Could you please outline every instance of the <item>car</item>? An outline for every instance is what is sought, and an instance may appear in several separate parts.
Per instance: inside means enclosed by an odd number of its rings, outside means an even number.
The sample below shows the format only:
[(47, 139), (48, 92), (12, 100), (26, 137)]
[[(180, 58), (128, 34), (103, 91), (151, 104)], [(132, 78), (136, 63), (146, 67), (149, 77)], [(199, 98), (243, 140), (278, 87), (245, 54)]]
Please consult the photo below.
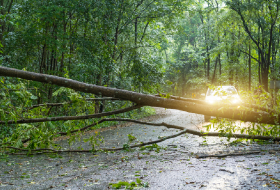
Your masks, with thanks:
[[(207, 103), (208, 104), (216, 105), (221, 104), (229, 104), (235, 106), (236, 106), (240, 105), (242, 101), (241, 100), (235, 87), (233, 86), (214, 86), (216, 87), (212, 87), (208, 88), (205, 98), (205, 100)], [(211, 118), (211, 116), (205, 115), (204, 114), (204, 119), (205, 121), (209, 121)]]

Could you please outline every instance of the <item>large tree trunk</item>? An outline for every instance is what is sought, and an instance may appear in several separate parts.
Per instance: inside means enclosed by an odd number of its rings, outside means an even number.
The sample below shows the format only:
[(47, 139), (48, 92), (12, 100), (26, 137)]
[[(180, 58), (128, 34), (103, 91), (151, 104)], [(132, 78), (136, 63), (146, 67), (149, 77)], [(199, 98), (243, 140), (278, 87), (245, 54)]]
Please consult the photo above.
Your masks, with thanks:
[(206, 115), (215, 116), (225, 118), (229, 118), (238, 120), (254, 122), (272, 124), (279, 124), (280, 122), (279, 117), (272, 116), (268, 113), (249, 111), (242, 110), (235, 108), (231, 108), (225, 105), (221, 106), (216, 106), (204, 104), (193, 102), (189, 102), (164, 98), (134, 92), (106, 87), (89, 84), (73, 80), (55, 76), (24, 71), (19, 70), (0, 66), (0, 75), (4, 76), (15, 77), (45, 83), (54, 84), (60, 86), (67, 87), (78, 91), (100, 95), (108, 97), (113, 97), (131, 101), (139, 105), (160, 107), (180, 110), (195, 113)]

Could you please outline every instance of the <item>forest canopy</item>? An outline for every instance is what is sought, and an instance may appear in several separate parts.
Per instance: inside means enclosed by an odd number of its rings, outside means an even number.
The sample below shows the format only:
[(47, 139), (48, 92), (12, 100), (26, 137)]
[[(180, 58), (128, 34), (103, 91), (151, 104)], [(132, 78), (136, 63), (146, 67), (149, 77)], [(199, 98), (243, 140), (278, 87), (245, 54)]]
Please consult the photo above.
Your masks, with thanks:
[[(279, 2), (275, 1), (189, 1), (163, 0), (159, 1), (137, 0), (100, 1), (88, 0), (76, 1), (50, 0), (46, 1), (34, 0), (23, 1), (1, 0), (1, 26), (0, 41), (2, 45), (1, 61), (4, 66), (41, 73), (67, 77), (85, 82), (141, 92), (152, 92), (165, 90), (175, 95), (188, 96), (194, 92), (205, 92), (207, 86), (211, 84), (218, 85), (234, 85), (240, 90), (250, 90), (261, 85), (268, 92), (270, 80), (279, 80)], [(54, 89), (48, 89), (49, 99)]]

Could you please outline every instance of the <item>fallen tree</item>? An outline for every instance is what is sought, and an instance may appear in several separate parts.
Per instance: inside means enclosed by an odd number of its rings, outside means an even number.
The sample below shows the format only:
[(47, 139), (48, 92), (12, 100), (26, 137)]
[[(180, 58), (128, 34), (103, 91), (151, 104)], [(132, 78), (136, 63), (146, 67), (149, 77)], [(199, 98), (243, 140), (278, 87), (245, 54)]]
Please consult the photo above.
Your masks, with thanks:
[(89, 84), (73, 80), (55, 76), (31, 72), (24, 71), (0, 66), (0, 75), (2, 76), (15, 77), (24, 79), (29, 80), (52, 84), (69, 88), (73, 89), (77, 91), (110, 97), (116, 98), (124, 100), (128, 100), (135, 103), (139, 105), (148, 106), (160, 107), (172, 109), (176, 109), (193, 113), (232, 119), (253, 122), (269, 124), (278, 125), (280, 122), (280, 113), (274, 114), (261, 112), (257, 112), (249, 110), (244, 110), (237, 108), (233, 108), (225, 106), (221, 106), (209, 105), (196, 102), (190, 102), (182, 100), (170, 99), (148, 95), (130, 91), (112, 88)]

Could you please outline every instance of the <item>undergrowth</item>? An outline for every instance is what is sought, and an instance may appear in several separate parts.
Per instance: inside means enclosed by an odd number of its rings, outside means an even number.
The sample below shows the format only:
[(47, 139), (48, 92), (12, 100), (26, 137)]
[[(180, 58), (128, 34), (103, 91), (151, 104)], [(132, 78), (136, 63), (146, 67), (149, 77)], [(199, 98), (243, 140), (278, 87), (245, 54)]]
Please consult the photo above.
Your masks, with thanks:
[[(4, 78), (0, 78), (0, 115), (1, 121), (15, 121), (32, 118), (43, 118), (65, 116), (77, 116), (95, 114), (101, 103), (97, 106), (95, 101), (88, 101), (88, 99), (97, 98), (94, 95), (77, 92), (71, 89), (62, 87), (53, 92), (51, 99), (43, 99), (41, 93), (43, 92), (36, 88), (31, 90), (27, 88), (27, 84), (18, 79), (17, 85), (4, 80)], [(13, 124), (7, 124), (1, 125), (0, 136), (0, 148), (2, 152), (7, 146), (27, 149), (50, 148), (61, 149), (53, 140), (60, 136), (56, 133), (65, 132), (71, 137), (68, 140), (70, 145), (77, 140), (80, 140), (81, 131), (70, 135), (70, 131), (77, 130), (97, 122), (103, 118), (98, 118), (96, 119), (75, 120), (61, 121), (49, 121), (37, 123)], [(155, 110), (150, 107), (143, 107), (138, 109), (116, 115), (106, 116), (106, 118), (127, 118), (138, 119), (155, 114)], [(104, 112), (121, 109), (132, 106), (131, 102), (118, 100), (116, 101), (102, 101), (103, 111)], [(94, 135), (84, 141), (91, 143), (93, 151), (102, 141), (101, 135)], [(88, 129), (89, 130), (98, 129), (118, 124), (121, 122), (111, 121), (107, 121), (94, 126)], [(50, 103), (54, 102), (63, 103), (63, 105), (57, 106), (49, 106), (45, 103), (41, 103), (43, 101)], [(38, 105), (40, 102), (41, 105), (37, 107), (33, 107), (34, 105)]]

